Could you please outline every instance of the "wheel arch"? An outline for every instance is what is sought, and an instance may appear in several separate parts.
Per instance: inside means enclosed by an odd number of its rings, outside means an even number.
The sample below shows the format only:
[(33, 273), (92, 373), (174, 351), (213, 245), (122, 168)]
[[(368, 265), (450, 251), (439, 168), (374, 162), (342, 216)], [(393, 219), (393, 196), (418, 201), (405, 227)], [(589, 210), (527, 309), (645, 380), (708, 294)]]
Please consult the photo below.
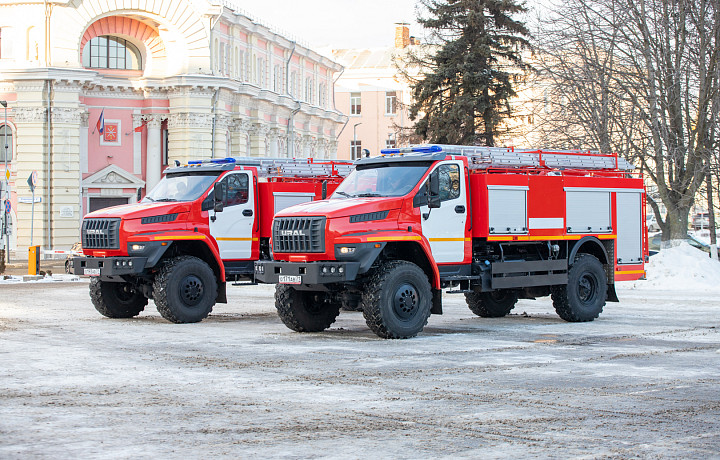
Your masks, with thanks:
[(585, 236), (575, 243), (571, 248), (568, 257), (569, 266), (572, 264), (578, 254), (589, 254), (594, 256), (604, 265), (608, 265), (610, 261), (607, 250), (601, 241), (597, 237), (591, 236)]
[(389, 260), (403, 260), (413, 263), (421, 268), (428, 278), (433, 289), (440, 289), (440, 281), (439, 272), (432, 256), (426, 251), (424, 247), (416, 242), (410, 241), (396, 241), (392, 242), (388, 242), (380, 256)]
[(214, 251), (204, 241), (198, 240), (180, 240), (173, 242), (174, 249), (166, 252), (163, 258), (168, 258), (171, 253), (173, 256), (186, 255), (190, 255), (199, 258), (209, 265), (213, 272), (216, 278), (218, 286), (218, 293), (216, 302), (221, 303), (227, 303), (225, 275), (224, 266)]

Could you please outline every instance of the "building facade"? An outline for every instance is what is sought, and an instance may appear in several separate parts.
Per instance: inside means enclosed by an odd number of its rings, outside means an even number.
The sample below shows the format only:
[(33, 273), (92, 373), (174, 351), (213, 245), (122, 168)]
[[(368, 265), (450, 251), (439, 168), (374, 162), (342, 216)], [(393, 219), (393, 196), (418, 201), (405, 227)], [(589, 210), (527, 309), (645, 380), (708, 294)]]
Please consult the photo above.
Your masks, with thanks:
[[(23, 249), (32, 243), (47, 248), (66, 249), (78, 240), (82, 215), (105, 206), (136, 201), (159, 181), (164, 167), (177, 161), (230, 156), (274, 156), (331, 158), (336, 157), (337, 137), (347, 118), (333, 106), (333, 75), (343, 69), (339, 64), (251, 19), (231, 2), (219, 4), (203, 0), (175, 0), (166, 3), (147, 0), (63, 0), (55, 1), (0, 2), (0, 101), (7, 101), (7, 124), (0, 106), (0, 142), (7, 138), (7, 169), (0, 151), (1, 169), (9, 175), (11, 249)], [(34, 208), (27, 178), (35, 171), (37, 179)]]
[(363, 149), (367, 149), (373, 156), (379, 154), (381, 149), (407, 146), (410, 141), (403, 136), (415, 123), (409, 119), (408, 108), (411, 101), (411, 92), (409, 82), (400, 76), (395, 63), (402, 60), (403, 55), (409, 52), (422, 52), (415, 46), (419, 43), (410, 35), (408, 27), (400, 23), (396, 28), (394, 46), (374, 49), (345, 49), (333, 50), (333, 59), (341, 63), (345, 68), (336, 85), (336, 107), (350, 118), (338, 139), (338, 157), (345, 159), (357, 159)]

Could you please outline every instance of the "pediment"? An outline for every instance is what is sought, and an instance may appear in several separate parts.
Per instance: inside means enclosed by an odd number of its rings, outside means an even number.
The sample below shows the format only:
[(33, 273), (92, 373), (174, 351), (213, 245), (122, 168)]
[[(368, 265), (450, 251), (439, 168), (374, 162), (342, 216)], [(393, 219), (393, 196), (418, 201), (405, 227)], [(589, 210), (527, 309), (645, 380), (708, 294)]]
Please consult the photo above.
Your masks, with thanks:
[(141, 188), (145, 186), (145, 182), (141, 180), (134, 175), (116, 165), (110, 165), (93, 174), (82, 181), (82, 185), (83, 189), (92, 188)]

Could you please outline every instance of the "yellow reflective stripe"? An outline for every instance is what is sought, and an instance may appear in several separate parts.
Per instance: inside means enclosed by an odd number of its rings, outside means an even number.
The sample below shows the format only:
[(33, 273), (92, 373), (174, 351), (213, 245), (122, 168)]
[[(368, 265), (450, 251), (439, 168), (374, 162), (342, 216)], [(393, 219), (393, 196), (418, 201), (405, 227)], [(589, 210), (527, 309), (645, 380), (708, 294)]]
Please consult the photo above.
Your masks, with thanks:
[[(580, 239), (587, 235), (560, 235), (556, 236), (489, 236), (487, 241), (520, 241), (551, 240), (573, 240)], [(616, 239), (618, 236), (610, 234), (611, 235), (593, 235), (600, 239)]]
[(156, 236), (155, 235), (154, 240), (197, 240), (203, 239), (207, 238), (203, 235), (166, 235), (164, 236)]
[(626, 271), (615, 271), (616, 276), (617, 275), (628, 274), (644, 274), (646, 273), (645, 270), (630, 270)]
[(369, 237), (368, 236), (367, 241), (408, 241), (412, 240), (414, 241), (423, 239), (419, 236), (404, 236), (394, 237), (388, 236), (390, 237)]
[(446, 242), (467, 241), (470, 239), (462, 238), (429, 238), (430, 243), (431, 242)]
[(219, 238), (214, 238), (218, 241), (258, 241), (258, 238), (237, 238), (221, 237), (217, 237)]

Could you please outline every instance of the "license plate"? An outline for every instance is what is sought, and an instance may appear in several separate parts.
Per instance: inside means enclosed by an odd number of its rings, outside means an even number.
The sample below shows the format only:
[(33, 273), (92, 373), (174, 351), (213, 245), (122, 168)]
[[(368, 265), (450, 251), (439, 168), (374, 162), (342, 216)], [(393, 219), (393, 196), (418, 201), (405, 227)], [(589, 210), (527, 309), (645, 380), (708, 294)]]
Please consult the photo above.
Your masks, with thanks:
[(98, 268), (85, 268), (83, 274), (89, 276), (100, 276), (100, 269)]
[(302, 280), (300, 275), (294, 276), (296, 275), (279, 275), (279, 283), (284, 284), (301, 284)]

